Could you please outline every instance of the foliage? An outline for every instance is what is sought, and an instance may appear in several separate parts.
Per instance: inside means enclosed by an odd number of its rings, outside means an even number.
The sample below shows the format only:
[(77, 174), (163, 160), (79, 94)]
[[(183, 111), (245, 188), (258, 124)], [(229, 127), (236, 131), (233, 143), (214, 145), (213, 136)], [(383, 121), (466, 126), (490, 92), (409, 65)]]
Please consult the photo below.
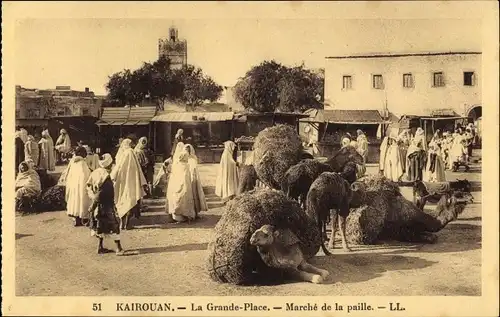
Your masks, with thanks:
[(183, 102), (192, 110), (201, 105), (205, 101), (215, 102), (221, 95), (222, 91), (222, 87), (216, 84), (213, 79), (203, 74), (202, 69), (189, 65), (183, 66), (183, 68), (176, 70), (176, 77), (181, 86), (182, 86), (183, 92), (176, 100)]
[(243, 104), (246, 109), (262, 112), (273, 112), (277, 110), (284, 112), (302, 111), (312, 108), (320, 108), (323, 100), (324, 77), (322, 73), (317, 73), (305, 68), (304, 65), (289, 67), (282, 65), (274, 61), (265, 61), (259, 65), (253, 67), (236, 83), (235, 90), (236, 99)]
[(191, 65), (187, 65), (180, 69), (171, 69), (170, 62), (166, 57), (161, 57), (153, 63), (144, 63), (141, 68), (133, 71), (127, 69), (109, 76), (109, 80), (106, 86), (108, 93), (108, 104), (117, 106), (134, 105), (140, 103), (144, 100), (148, 99), (156, 103), (158, 108), (162, 110), (164, 102), (168, 100), (186, 103), (190, 108), (194, 108), (206, 101), (216, 101), (220, 96), (222, 91), (222, 87), (216, 84), (213, 79), (203, 74), (202, 70)]

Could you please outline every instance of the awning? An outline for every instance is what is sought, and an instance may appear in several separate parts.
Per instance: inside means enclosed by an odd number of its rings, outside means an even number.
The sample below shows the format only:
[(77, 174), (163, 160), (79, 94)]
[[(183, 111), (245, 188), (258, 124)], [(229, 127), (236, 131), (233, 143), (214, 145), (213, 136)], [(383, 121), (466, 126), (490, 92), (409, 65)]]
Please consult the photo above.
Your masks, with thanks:
[(302, 122), (313, 122), (339, 124), (380, 124), (389, 123), (389, 121), (385, 121), (377, 110), (318, 110), (316, 114), (313, 118), (307, 118), (299, 120)]
[(118, 126), (123, 125), (127, 126), (142, 125), (148, 125), (156, 113), (156, 107), (132, 107), (126, 108), (108, 107), (104, 107), (102, 113), (102, 115), (100, 120), (96, 122), (97, 125), (102, 126), (108, 125), (113, 126)]
[(163, 113), (156, 116), (151, 119), (151, 121), (158, 122), (212, 122), (233, 121), (234, 112), (173, 112), (171, 113)]
[(467, 119), (467, 117), (457, 116), (453, 116), (455, 117), (421, 117), (418, 119), (425, 120), (439, 121), (442, 120), (454, 120), (463, 119)]

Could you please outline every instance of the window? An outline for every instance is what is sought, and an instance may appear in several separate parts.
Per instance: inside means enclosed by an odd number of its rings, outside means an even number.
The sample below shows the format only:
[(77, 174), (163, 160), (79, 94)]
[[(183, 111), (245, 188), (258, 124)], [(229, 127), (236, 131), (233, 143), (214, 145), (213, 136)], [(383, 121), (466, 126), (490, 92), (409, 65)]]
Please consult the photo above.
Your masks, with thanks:
[(444, 87), (445, 85), (444, 81), (444, 77), (443, 72), (437, 72), (433, 73), (433, 87)]
[(405, 73), (407, 74), (403, 74), (403, 87), (406, 88), (413, 88), (414, 86), (413, 75), (410, 73)]
[(352, 76), (343, 76), (343, 88), (342, 86), (343, 90), (353, 89), (352, 88)]
[(38, 109), (27, 109), (26, 112), (26, 116), (29, 118), (39, 118), (40, 116), (40, 110)]
[(16, 118), (19, 118), (20, 116), (20, 110), (18, 109), (16, 109), (15, 114)]
[(373, 82), (372, 84), (374, 89), (382, 89), (384, 88), (383, 79), (382, 75), (373, 75)]
[(474, 72), (465, 72), (463, 73), (464, 81), (464, 86), (473, 86), (474, 84), (474, 74), (475, 76)]

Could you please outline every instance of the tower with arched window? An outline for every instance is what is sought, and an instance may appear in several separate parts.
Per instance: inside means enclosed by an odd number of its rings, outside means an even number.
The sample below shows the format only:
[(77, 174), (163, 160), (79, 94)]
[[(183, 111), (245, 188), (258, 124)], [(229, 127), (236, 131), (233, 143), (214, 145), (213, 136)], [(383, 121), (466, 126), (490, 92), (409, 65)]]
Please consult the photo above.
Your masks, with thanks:
[(171, 67), (175, 69), (176, 68), (180, 68), (187, 64), (187, 41), (178, 38), (178, 29), (172, 26), (169, 30), (167, 38), (160, 38), (158, 46), (159, 52), (159, 57), (163, 56), (169, 58), (171, 62)]

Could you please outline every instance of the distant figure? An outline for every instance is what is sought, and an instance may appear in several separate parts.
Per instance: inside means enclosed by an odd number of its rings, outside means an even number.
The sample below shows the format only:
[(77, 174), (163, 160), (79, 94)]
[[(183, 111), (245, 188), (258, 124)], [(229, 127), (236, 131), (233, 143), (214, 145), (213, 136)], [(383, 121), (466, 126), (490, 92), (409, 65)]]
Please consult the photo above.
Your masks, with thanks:
[(40, 156), (39, 167), (51, 171), (55, 171), (55, 150), (53, 141), (50, 135), (48, 130), (43, 130), (41, 136), (41, 140), (39, 141), (40, 149)]
[(166, 195), (166, 191), (170, 173), (171, 173), (172, 163), (172, 158), (167, 158), (163, 163), (161, 167), (155, 177), (152, 186), (153, 195), (156, 197), (163, 195)]
[(26, 129), (22, 128), (20, 130), (20, 136), (24, 144), (25, 143), (26, 143), (28, 139), (28, 133)]
[(36, 167), (39, 161), (39, 149), (38, 144), (35, 140), (35, 138), (31, 135), (29, 135), (27, 140), (25, 144), (24, 143), (25, 153), (25, 160), (31, 159), (35, 164)]
[(134, 151), (141, 166), (141, 169), (149, 185), (152, 181), (152, 175), (150, 175), (149, 166), (153, 163), (155, 162), (150, 162), (150, 156), (148, 152), (147, 145), (148, 141), (146, 137), (141, 137), (138, 141), (136, 147), (135, 145)]
[(384, 138), (380, 148), (380, 159), (379, 168), (382, 174), (388, 179), (394, 182), (398, 182), (404, 174), (401, 156), (397, 142), (396, 136), (389, 136)]
[(341, 145), (342, 149), (344, 147), (350, 146), (351, 141), (348, 137), (344, 137), (341, 141)]
[(91, 172), (85, 160), (87, 153), (83, 147), (78, 147), (75, 151), (74, 156), (69, 162), (66, 178), (65, 196), (67, 205), (67, 215), (74, 218), (74, 226), (80, 226), (89, 220), (89, 208), (91, 203), (86, 190), (86, 184)]
[(71, 151), (71, 140), (66, 130), (61, 128), (60, 133), (60, 134), (56, 142), (55, 147), (57, 155), (57, 161), (60, 162), (64, 161), (65, 157), (65, 155)]
[(217, 177), (216, 181), (216, 185), (215, 194), (220, 197), (225, 201), (229, 200), (237, 194), (238, 186), (238, 176), (237, 163), (232, 156), (236, 146), (234, 142), (230, 141), (226, 141), (224, 144), (224, 148), (219, 165)]
[(177, 147), (177, 144), (184, 141), (183, 133), (183, 129), (178, 129), (176, 134), (174, 138), (174, 140), (172, 146), (171, 155), (173, 158), (174, 154), (174, 153)]
[(25, 154), (24, 143), (21, 137), (21, 131), (16, 131), (15, 136), (15, 163), (17, 167), (25, 160)]
[(198, 218), (199, 213), (202, 211), (207, 211), (208, 209), (205, 196), (198, 169), (198, 159), (195, 153), (194, 147), (190, 144), (186, 144), (184, 148), (188, 156), (188, 162), (190, 173), (195, 207), (196, 218)]
[(408, 181), (422, 180), (423, 176), (423, 172), (422, 172), (425, 167), (426, 154), (427, 150), (427, 143), (425, 140), (425, 135), (423, 129), (419, 127), (416, 132), (414, 137), (411, 141), (407, 151), (406, 160), (406, 170)]
[(428, 149), (428, 157), (426, 166), (425, 171), (423, 174), (423, 181), (428, 182), (446, 182), (445, 172), (445, 168), (442, 153), (442, 145), (444, 141), (440, 134), (439, 128), (435, 133), (432, 139), (429, 144)]

